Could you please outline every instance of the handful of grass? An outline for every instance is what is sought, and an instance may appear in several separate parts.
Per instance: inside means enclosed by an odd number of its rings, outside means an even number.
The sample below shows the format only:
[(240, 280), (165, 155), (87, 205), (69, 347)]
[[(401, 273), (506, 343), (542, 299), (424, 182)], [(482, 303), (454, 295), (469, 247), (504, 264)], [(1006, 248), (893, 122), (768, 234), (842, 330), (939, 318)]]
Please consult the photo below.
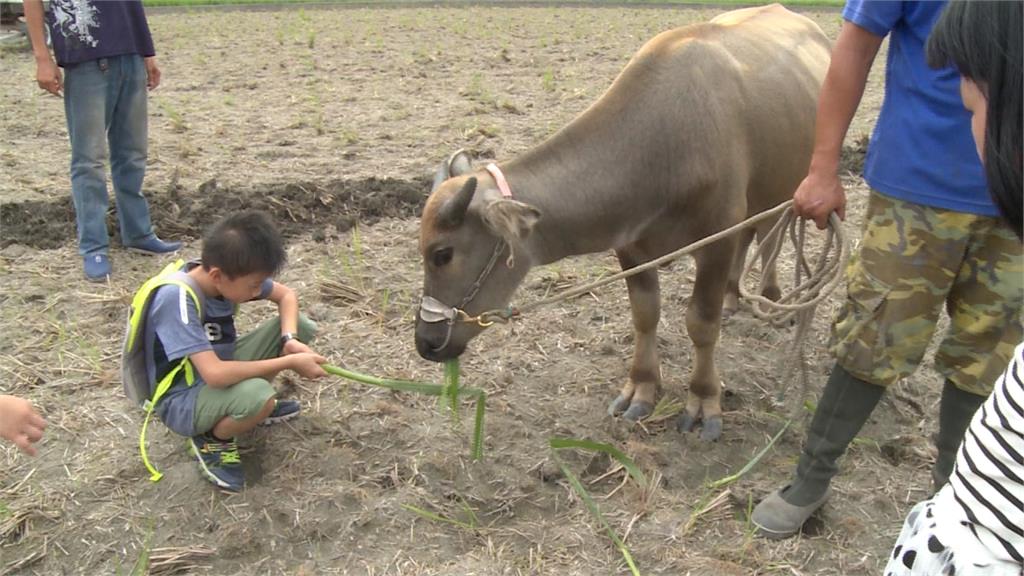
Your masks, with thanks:
[(462, 395), (474, 397), (476, 402), (473, 439), (471, 454), (472, 460), (480, 460), (483, 455), (483, 431), (486, 406), (486, 393), (481, 389), (459, 386), (459, 359), (453, 359), (445, 363), (445, 384), (439, 384), (397, 379), (380, 378), (363, 374), (327, 364), (322, 366), (326, 372), (349, 380), (402, 392), (410, 392), (440, 397), (442, 401), (447, 398), (453, 413), (457, 419), (458, 407), (458, 397)]

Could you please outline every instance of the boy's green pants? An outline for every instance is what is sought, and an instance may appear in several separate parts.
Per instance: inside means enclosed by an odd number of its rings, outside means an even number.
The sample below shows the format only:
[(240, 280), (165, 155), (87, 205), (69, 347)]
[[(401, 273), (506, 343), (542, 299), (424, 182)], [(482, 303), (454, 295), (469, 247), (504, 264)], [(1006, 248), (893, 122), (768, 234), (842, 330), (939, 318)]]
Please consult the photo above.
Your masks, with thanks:
[[(197, 396), (194, 417), (194, 428), (197, 434), (209, 432), (223, 417), (228, 416), (236, 420), (243, 420), (257, 414), (276, 393), (269, 380), (264, 378), (249, 378), (227, 388), (215, 388), (203, 385)], [(282, 353), (280, 339), (281, 333), (279, 316), (262, 323), (253, 331), (240, 337), (236, 343), (235, 360), (248, 361), (276, 358)], [(298, 340), (309, 345), (315, 337), (316, 324), (300, 313), (298, 331)]]

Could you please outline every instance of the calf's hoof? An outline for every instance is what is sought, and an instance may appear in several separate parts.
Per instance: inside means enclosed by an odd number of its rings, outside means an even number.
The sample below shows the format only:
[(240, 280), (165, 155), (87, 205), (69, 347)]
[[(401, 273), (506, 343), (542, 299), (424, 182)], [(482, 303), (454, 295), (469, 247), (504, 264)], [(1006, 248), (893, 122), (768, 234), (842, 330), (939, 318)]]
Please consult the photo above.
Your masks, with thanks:
[(622, 416), (624, 420), (635, 423), (649, 416), (653, 411), (653, 403), (642, 401), (633, 401)]
[(676, 427), (679, 432), (684, 433), (690, 432), (694, 430), (698, 422), (698, 418), (684, 411), (676, 422)]
[(703, 419), (702, 428), (700, 435), (700, 439), (703, 441), (710, 442), (716, 441), (721, 437), (723, 425), (721, 416), (713, 416)]
[(676, 422), (676, 427), (679, 432), (686, 433), (695, 431), (699, 424), (701, 428), (700, 439), (709, 442), (718, 440), (722, 434), (723, 425), (721, 416), (713, 416), (706, 418), (691, 415), (684, 411)]
[(631, 399), (619, 394), (610, 404), (607, 411), (610, 416), (617, 417), (629, 408), (630, 406)]

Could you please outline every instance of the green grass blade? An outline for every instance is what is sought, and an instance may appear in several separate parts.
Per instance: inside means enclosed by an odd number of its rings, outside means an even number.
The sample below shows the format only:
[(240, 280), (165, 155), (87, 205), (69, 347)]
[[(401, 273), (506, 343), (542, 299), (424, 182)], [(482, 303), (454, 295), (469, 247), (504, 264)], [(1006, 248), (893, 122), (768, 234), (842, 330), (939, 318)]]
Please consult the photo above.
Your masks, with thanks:
[(550, 438), (549, 442), (550, 448), (557, 449), (573, 448), (606, 453), (617, 461), (623, 466), (638, 485), (644, 488), (647, 484), (647, 480), (644, 474), (632, 460), (622, 452), (616, 448), (610, 445), (593, 441), (567, 438)]
[(132, 568), (130, 574), (132, 576), (146, 576), (149, 572), (150, 557), (152, 546), (152, 541), (155, 530), (154, 524), (151, 520), (149, 527), (147, 536), (140, 554)]
[(482, 460), (483, 454), (484, 421), (486, 406), (486, 393), (479, 391), (476, 400), (476, 404), (472, 453), (472, 460), (477, 461)]
[[(601, 513), (597, 505), (579, 480), (571, 471), (567, 466), (557, 455), (557, 451), (553, 449), (552, 454), (553, 458), (569, 481), (573, 489), (579, 496), (591, 514), (605, 530), (611, 539), (618, 548), (634, 576), (640, 576), (640, 573), (635, 563), (629, 550), (623, 542), (607, 522)], [(551, 439), (552, 442), (557, 439)]]
[(709, 487), (713, 489), (720, 488), (734, 482), (750, 471), (775, 444), (792, 423), (794, 419), (788, 419), (783, 426), (775, 435), (765, 447), (763, 448), (735, 474), (717, 480), (710, 483)]
[(475, 530), (475, 525), (451, 518), (450, 518), (407, 504), (400, 505), (405, 509), (415, 513), (429, 520), (451, 524), (467, 530)]
[(459, 419), (458, 401), (459, 389), (459, 362), (458, 358), (447, 360), (444, 365), (445, 381), (445, 390), (444, 395), (448, 398), (450, 411), (452, 415), (453, 422), (457, 423)]
[(321, 365), (326, 372), (338, 376), (351, 380), (372, 385), (400, 391), (420, 393), (425, 395), (438, 396), (444, 395), (444, 385), (404, 380), (384, 379), (362, 374), (327, 364)]

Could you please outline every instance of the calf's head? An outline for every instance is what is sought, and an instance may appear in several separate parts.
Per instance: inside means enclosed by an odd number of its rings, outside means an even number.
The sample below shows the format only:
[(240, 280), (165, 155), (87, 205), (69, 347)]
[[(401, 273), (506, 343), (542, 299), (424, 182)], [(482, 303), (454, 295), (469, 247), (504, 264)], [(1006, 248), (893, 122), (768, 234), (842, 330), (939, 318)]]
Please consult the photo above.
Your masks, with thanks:
[(465, 349), (468, 342), (483, 329), (478, 323), (463, 321), (482, 312), (504, 307), (532, 264), (525, 243), (541, 214), (537, 209), (518, 201), (502, 197), (498, 190), (490, 186), (491, 179), (481, 172), (479, 176), (485, 184), (474, 175), (468, 156), (463, 152), (457, 152), (444, 163), (435, 178), (433, 190), (422, 213), (419, 244), (424, 266), (423, 303), (416, 320), (415, 339), (417, 351), (423, 358), (439, 362), (459, 356)]

